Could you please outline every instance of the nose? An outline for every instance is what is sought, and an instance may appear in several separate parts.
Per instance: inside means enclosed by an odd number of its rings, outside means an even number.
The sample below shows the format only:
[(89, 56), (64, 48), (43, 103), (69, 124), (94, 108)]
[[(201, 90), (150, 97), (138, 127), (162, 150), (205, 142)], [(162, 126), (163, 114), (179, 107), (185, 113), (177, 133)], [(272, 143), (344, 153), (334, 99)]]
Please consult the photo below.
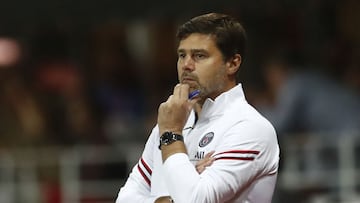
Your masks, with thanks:
[(195, 68), (195, 63), (192, 57), (190, 56), (188, 56), (184, 58), (182, 66), (183, 70), (193, 71)]

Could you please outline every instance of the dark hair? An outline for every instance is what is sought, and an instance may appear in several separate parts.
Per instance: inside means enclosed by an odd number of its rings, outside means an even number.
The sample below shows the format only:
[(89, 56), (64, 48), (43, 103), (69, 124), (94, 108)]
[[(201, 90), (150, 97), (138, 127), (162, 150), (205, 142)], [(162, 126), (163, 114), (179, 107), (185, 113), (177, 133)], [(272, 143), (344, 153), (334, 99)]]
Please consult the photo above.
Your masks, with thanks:
[(180, 41), (186, 38), (191, 34), (196, 33), (213, 35), (217, 46), (222, 53), (224, 58), (224, 60), (228, 60), (236, 54), (240, 54), (243, 60), (245, 56), (245, 52), (246, 34), (244, 29), (240, 22), (234, 18), (228, 15), (217, 13), (210, 13), (195, 17), (185, 23), (179, 27), (177, 33), (176, 38)]

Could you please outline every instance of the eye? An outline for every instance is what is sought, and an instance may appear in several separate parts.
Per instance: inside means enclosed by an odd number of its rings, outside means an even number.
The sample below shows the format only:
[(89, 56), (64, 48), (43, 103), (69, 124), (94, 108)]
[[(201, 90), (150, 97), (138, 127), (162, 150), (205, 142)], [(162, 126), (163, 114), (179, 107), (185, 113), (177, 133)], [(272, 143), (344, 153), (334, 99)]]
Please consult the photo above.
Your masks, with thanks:
[(206, 58), (206, 55), (202, 53), (195, 53), (193, 56), (195, 60), (200, 60)]
[(178, 54), (178, 58), (181, 59), (185, 58), (186, 56), (186, 54), (181, 52), (179, 53)]

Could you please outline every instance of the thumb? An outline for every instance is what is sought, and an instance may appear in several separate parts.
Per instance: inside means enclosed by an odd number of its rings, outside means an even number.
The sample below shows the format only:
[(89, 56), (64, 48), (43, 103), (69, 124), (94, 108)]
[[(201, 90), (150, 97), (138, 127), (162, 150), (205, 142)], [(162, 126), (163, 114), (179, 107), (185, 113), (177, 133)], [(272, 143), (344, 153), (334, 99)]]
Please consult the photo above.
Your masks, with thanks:
[(201, 98), (198, 97), (194, 98), (190, 100), (189, 99), (187, 105), (189, 110), (192, 110), (197, 102), (201, 100), (199, 99)]

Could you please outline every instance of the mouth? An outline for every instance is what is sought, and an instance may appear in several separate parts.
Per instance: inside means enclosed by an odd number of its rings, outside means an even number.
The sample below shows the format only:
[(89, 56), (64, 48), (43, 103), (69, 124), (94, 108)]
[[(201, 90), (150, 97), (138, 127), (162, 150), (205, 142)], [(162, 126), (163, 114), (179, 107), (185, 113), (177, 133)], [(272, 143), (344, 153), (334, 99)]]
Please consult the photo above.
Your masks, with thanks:
[(183, 75), (181, 78), (181, 83), (189, 84), (194, 83), (197, 81), (196, 78), (186, 75)]
[(195, 80), (191, 78), (182, 78), (181, 82), (184, 83), (191, 83), (195, 82)]

